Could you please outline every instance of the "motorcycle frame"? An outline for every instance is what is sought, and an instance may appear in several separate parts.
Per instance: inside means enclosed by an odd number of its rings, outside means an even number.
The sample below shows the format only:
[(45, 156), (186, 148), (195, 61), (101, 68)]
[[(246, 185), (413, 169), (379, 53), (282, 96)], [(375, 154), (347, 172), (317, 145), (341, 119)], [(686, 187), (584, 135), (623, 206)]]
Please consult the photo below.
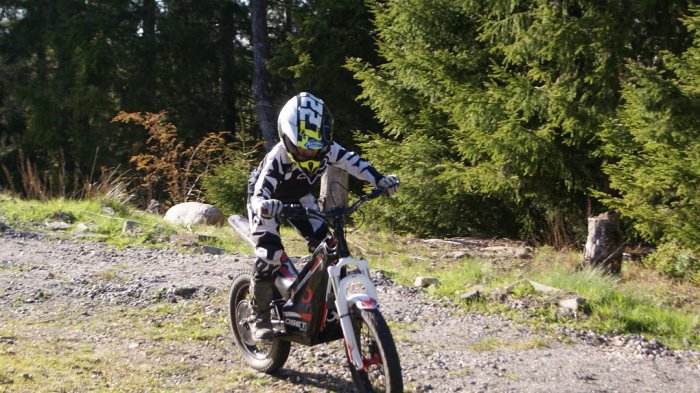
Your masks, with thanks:
[[(332, 223), (332, 232), (316, 249), (311, 259), (298, 274), (288, 291), (289, 297), (281, 293), (282, 299), (275, 303), (275, 310), (285, 331), (275, 337), (309, 346), (344, 338), (347, 353), (350, 360), (356, 368), (361, 370), (364, 366), (351, 317), (351, 311), (353, 306), (360, 310), (371, 310), (379, 307), (376, 289), (370, 277), (367, 260), (353, 258), (350, 254), (345, 238), (344, 228), (345, 220), (337, 217)], [(311, 317), (308, 321), (310, 328), (303, 331), (297, 327), (305, 313), (299, 312), (299, 302), (309, 304), (322, 304), (322, 309), (319, 313), (318, 307), (311, 309)], [(337, 316), (328, 319), (328, 304), (334, 300)], [(348, 291), (353, 284), (359, 284), (365, 292)], [(325, 284), (325, 297), (319, 300), (317, 292)], [(335, 320), (339, 320), (340, 332), (333, 328)], [(311, 291), (308, 302), (303, 297)], [(355, 268), (348, 273), (351, 267)], [(294, 320), (288, 318), (299, 318)]]
[[(378, 306), (376, 289), (370, 279), (368, 262), (363, 259), (357, 259), (350, 256), (338, 258), (326, 241), (320, 245), (314, 253), (310, 262), (304, 267), (288, 290), (289, 298), (283, 297), (275, 303), (275, 310), (278, 317), (277, 324), (284, 325), (284, 332), (279, 332), (275, 338), (311, 346), (343, 338), (349, 358), (356, 367), (362, 368), (363, 364), (350, 313), (353, 306), (359, 309), (376, 309)], [(306, 313), (298, 312), (307, 304), (311, 305), (311, 318), (305, 321), (307, 328), (302, 330), (298, 327)], [(365, 292), (350, 292), (348, 288), (354, 284), (360, 284)], [(336, 316), (329, 318), (328, 303), (334, 303)], [(317, 294), (325, 283), (325, 289), (322, 301)], [(340, 333), (334, 324), (337, 319), (340, 325)], [(357, 268), (351, 274), (347, 271), (353, 267)], [(313, 308), (314, 304), (323, 306)]]

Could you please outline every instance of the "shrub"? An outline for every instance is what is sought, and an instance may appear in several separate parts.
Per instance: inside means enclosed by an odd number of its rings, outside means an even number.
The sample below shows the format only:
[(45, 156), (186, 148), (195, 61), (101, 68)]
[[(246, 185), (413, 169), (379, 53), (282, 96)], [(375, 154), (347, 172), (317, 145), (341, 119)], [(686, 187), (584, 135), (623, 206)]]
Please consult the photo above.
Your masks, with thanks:
[(672, 278), (683, 279), (695, 282), (700, 284), (700, 259), (698, 255), (672, 241), (660, 245), (656, 251), (648, 256), (645, 260), (646, 264)]
[(226, 214), (237, 213), (244, 213), (246, 204), (247, 192), (247, 184), (250, 172), (254, 164), (252, 159), (253, 151), (248, 152), (241, 150), (230, 150), (227, 154), (228, 159), (225, 163), (215, 166), (210, 173), (206, 174), (203, 179), (203, 187), (206, 200), (210, 203), (215, 205)]
[(144, 174), (141, 187), (147, 190), (150, 198), (156, 190), (163, 190), (170, 202), (174, 204), (193, 200), (197, 201), (201, 199), (200, 180), (212, 167), (224, 161), (226, 146), (226, 132), (212, 133), (207, 134), (196, 146), (187, 146), (178, 138), (177, 129), (172, 123), (167, 122), (167, 112), (151, 113), (133, 113), (121, 112), (111, 121), (125, 123), (132, 123), (143, 126), (148, 132), (146, 153), (142, 153), (131, 157), (130, 162), (134, 163), (138, 171)]

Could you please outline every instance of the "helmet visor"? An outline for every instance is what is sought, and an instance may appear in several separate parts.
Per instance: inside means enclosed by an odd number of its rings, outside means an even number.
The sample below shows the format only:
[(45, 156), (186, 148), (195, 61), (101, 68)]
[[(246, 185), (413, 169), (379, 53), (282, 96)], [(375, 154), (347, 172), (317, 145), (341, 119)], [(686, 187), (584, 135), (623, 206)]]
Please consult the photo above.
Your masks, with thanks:
[(323, 152), (323, 149), (319, 149), (305, 148), (298, 147), (296, 150), (296, 159), (299, 161), (318, 160)]

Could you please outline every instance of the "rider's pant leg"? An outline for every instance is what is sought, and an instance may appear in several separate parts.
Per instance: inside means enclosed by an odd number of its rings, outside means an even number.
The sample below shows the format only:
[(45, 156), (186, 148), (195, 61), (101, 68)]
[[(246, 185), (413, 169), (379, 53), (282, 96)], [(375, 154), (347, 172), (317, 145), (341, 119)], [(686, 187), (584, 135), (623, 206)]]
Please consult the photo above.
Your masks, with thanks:
[[(309, 218), (294, 220), (290, 220), (291, 223), (300, 235), (306, 239), (309, 252), (313, 252), (320, 243), (326, 236), (328, 232), (327, 224), (322, 220), (316, 217), (307, 217)], [(312, 194), (307, 194), (299, 200), (300, 204), (308, 209), (318, 209), (316, 201)]]

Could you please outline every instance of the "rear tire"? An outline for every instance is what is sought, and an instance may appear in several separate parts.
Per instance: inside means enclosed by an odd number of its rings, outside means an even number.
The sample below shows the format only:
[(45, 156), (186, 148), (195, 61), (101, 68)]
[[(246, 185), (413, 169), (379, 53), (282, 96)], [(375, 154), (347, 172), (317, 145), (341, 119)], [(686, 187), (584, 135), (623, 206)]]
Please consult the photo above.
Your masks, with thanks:
[(362, 310), (354, 309), (352, 318), (357, 342), (365, 367), (361, 369), (356, 368), (348, 358), (348, 361), (354, 383), (360, 393), (376, 392), (403, 392), (403, 383), (400, 362), (393, 338), (384, 318), (378, 310)]
[(284, 365), (289, 355), (291, 346), (290, 342), (277, 339), (257, 341), (253, 339), (250, 327), (254, 313), (251, 305), (252, 293), (250, 289), (253, 278), (253, 271), (241, 271), (234, 277), (229, 296), (229, 323), (236, 343), (245, 362), (254, 369), (263, 373), (272, 374)]

